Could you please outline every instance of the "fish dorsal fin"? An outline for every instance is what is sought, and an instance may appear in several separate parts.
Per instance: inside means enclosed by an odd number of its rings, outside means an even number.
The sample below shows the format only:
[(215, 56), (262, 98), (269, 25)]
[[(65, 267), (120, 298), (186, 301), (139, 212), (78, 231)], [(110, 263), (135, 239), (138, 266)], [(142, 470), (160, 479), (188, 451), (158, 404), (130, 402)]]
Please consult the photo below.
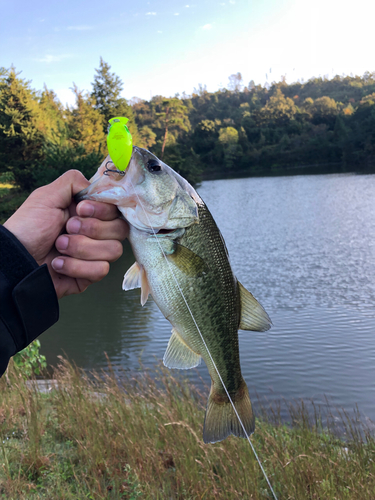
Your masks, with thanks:
[(141, 305), (143, 306), (147, 301), (150, 290), (149, 284), (147, 278), (146, 273), (142, 265), (140, 265), (136, 261), (128, 270), (125, 275), (123, 282), (122, 287), (125, 291), (137, 288), (141, 288)]
[(174, 241), (174, 252), (166, 256), (172, 262), (185, 274), (190, 277), (194, 277), (201, 276), (209, 272), (209, 268), (203, 259), (191, 250), (184, 246)]
[(262, 306), (244, 286), (238, 281), (241, 305), (241, 318), (239, 328), (244, 330), (261, 331), (266, 331), (270, 329), (272, 324), (271, 320)]
[(172, 333), (163, 360), (164, 365), (168, 368), (187, 369), (193, 368), (199, 365), (201, 361), (201, 356), (195, 353), (184, 341), (179, 334), (175, 328), (173, 328)]

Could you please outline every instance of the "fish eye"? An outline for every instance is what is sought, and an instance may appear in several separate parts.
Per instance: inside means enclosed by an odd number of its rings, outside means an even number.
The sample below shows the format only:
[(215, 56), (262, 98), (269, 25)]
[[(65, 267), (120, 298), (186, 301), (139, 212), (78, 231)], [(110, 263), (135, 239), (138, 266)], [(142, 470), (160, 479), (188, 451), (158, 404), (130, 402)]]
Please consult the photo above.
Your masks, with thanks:
[(161, 170), (161, 166), (158, 160), (150, 159), (147, 164), (147, 167), (150, 172), (157, 172)]

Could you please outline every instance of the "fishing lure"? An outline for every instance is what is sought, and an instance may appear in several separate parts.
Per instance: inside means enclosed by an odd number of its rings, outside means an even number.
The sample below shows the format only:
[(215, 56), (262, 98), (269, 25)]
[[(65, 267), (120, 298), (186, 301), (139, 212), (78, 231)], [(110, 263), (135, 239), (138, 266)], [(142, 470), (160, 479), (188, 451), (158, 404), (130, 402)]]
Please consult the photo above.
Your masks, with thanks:
[[(132, 141), (132, 137), (126, 125), (128, 118), (124, 117), (114, 117), (109, 120), (109, 131), (107, 137), (107, 144), (109, 155), (117, 170), (124, 173), (129, 164), (133, 148)], [(106, 171), (111, 171), (108, 167)]]

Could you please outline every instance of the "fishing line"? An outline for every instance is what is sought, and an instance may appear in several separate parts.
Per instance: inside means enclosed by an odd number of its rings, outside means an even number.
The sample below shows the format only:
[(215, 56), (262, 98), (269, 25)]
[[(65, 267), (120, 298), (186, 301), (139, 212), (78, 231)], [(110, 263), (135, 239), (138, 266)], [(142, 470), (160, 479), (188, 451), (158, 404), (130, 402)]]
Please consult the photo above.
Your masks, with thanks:
[(179, 291), (182, 297), (200, 336), (209, 356), (212, 363), (216, 371), (230, 402), (253, 452), (275, 500), (278, 500), (266, 473), (256, 452), (254, 446), (247, 433), (243, 423), (238, 413), (216, 365), (213, 359), (197, 323), (185, 297), (174, 272), (172, 266), (168, 260), (166, 255), (161, 245), (154, 229), (151, 223), (147, 213), (130, 178), (129, 177), (130, 182), (149, 224), (150, 227), (161, 251), (166, 261)]

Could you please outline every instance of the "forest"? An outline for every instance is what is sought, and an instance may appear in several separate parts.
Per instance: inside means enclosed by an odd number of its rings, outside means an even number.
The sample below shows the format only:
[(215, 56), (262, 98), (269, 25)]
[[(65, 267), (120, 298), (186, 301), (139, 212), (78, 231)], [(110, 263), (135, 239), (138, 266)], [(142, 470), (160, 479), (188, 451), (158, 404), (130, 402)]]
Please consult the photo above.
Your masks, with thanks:
[(167, 98), (157, 95), (148, 101), (137, 98), (127, 100), (120, 96), (126, 85), (111, 69), (110, 65), (100, 58), (99, 66), (94, 72), (91, 91), (82, 91), (73, 83), (75, 106), (64, 107), (52, 89), (35, 90), (14, 67), (0, 69), (0, 182), (14, 183), (13, 199), (16, 192), (26, 194), (39, 186), (52, 181), (68, 169), (77, 168), (90, 178), (106, 155), (106, 137), (109, 118), (116, 116), (127, 116), (134, 144), (148, 149), (194, 184), (206, 179), (242, 176), (340, 172), (375, 172), (375, 72), (367, 72), (362, 76), (336, 76), (332, 79), (321, 77), (291, 84), (282, 81), (260, 86), (251, 81), (245, 86), (240, 73), (230, 75), (227, 87), (211, 93), (201, 83), (191, 95), (182, 94)]

